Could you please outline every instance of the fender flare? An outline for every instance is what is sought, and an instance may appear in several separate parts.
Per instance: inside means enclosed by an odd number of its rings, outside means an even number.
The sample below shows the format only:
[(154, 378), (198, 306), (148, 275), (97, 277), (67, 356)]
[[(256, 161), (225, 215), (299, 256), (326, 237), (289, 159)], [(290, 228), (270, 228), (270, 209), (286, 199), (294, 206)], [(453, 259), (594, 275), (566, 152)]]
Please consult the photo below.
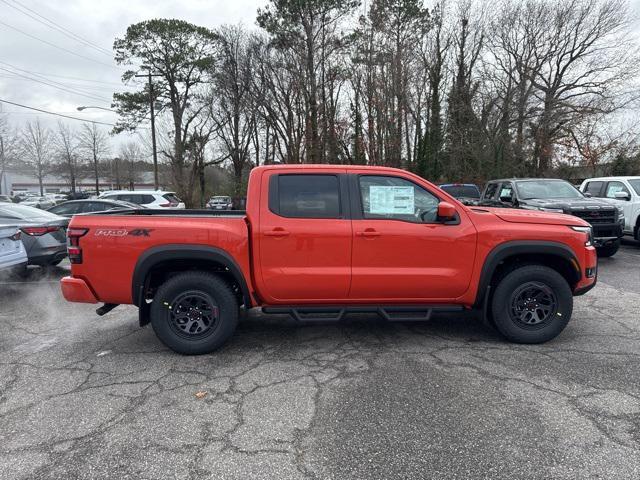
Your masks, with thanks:
[(196, 263), (203, 261), (213, 261), (227, 268), (240, 287), (246, 308), (252, 307), (251, 298), (248, 286), (240, 267), (230, 254), (219, 248), (204, 245), (190, 244), (169, 244), (150, 248), (143, 252), (137, 260), (132, 279), (132, 300), (134, 305), (140, 307), (146, 280), (153, 267), (164, 261), (184, 260)]
[(542, 254), (555, 256), (569, 262), (576, 274), (576, 281), (580, 280), (582, 276), (577, 259), (572, 249), (566, 245), (562, 243), (550, 241), (509, 241), (500, 244), (493, 248), (486, 257), (482, 267), (479, 283), (474, 306), (478, 307), (482, 305), (486, 300), (491, 279), (500, 263), (512, 256), (528, 254)]

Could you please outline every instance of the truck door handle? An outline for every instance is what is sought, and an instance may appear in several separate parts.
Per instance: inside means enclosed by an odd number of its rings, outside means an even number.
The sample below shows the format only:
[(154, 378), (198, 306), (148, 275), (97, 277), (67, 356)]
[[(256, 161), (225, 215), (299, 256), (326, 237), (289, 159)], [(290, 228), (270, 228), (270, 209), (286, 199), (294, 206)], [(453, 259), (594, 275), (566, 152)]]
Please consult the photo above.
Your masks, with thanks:
[(285, 230), (281, 227), (277, 227), (273, 229), (274, 230), (264, 232), (265, 237), (266, 236), (277, 237), (284, 237), (290, 235), (290, 232)]
[(381, 235), (381, 233), (373, 229), (367, 229), (364, 231), (356, 232), (356, 236), (371, 238), (372, 237), (377, 237)]

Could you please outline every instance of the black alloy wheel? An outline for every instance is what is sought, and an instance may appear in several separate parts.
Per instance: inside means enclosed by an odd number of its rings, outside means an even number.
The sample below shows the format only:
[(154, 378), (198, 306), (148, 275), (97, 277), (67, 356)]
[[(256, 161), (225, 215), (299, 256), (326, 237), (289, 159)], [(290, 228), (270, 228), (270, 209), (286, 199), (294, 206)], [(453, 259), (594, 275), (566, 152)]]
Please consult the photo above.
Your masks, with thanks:
[(510, 308), (510, 316), (513, 321), (528, 329), (536, 329), (544, 327), (553, 318), (557, 311), (557, 299), (555, 294), (549, 286), (543, 283), (534, 281), (525, 283), (516, 289), (511, 295)]
[(169, 307), (169, 315), (172, 327), (179, 335), (183, 335), (188, 337), (201, 336), (205, 336), (211, 333), (215, 328), (219, 315), (219, 310), (217, 305), (211, 296), (201, 291), (187, 291), (176, 298)]

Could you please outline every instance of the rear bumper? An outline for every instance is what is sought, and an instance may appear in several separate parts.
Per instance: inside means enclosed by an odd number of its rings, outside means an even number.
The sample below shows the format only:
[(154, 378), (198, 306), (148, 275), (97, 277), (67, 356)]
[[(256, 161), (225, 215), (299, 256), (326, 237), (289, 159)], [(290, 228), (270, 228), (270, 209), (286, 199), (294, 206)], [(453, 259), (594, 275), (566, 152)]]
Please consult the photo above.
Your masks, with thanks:
[(65, 299), (70, 302), (87, 303), (98, 303), (98, 300), (95, 295), (86, 282), (82, 279), (67, 276), (67, 277), (62, 278), (60, 282), (62, 293)]
[(29, 264), (32, 265), (46, 266), (63, 260), (67, 257), (67, 253), (66, 249), (52, 252), (51, 254), (41, 255), (33, 257), (29, 257)]

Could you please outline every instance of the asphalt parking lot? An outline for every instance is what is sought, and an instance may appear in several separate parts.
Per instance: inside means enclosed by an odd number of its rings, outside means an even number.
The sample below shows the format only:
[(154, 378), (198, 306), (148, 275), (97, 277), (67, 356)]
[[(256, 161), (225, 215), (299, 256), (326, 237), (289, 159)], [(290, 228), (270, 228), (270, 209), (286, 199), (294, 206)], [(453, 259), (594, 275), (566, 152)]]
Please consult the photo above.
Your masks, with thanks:
[(216, 354), (189, 358), (175, 354), (158, 342), (150, 327), (138, 328), (136, 309), (122, 306), (101, 318), (94, 315), (95, 306), (65, 303), (56, 280), (67, 271), (64, 266), (44, 275), (36, 271), (24, 282), (0, 280), (0, 479), (63, 479), (160, 479), (370, 479), (421, 478), (640, 479), (640, 246), (628, 241), (614, 258), (601, 261), (598, 288), (576, 300), (573, 319), (562, 335), (546, 345), (526, 346), (504, 343), (495, 332), (485, 330), (473, 316), (436, 318), (427, 324), (391, 324), (360, 316), (339, 325), (298, 325), (287, 319), (251, 315), (241, 325), (231, 343)]

